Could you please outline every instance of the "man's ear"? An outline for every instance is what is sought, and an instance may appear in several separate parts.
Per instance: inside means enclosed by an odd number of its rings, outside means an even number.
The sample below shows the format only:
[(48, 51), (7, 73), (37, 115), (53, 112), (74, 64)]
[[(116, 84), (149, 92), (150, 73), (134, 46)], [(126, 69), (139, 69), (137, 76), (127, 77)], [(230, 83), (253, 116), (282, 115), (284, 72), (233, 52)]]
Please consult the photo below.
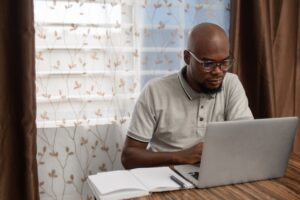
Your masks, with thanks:
[(184, 50), (183, 54), (184, 52), (184, 60), (187, 66), (188, 65), (190, 64), (190, 55), (188, 51), (186, 50)]

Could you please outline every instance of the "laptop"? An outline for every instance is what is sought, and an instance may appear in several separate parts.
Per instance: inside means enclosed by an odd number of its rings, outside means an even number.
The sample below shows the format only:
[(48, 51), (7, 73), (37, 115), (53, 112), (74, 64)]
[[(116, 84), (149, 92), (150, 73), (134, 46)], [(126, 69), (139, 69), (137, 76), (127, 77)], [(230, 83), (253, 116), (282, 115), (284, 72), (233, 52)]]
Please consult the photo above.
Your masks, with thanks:
[(204, 139), (204, 145), (200, 165), (175, 165), (173, 169), (193, 184), (198, 188), (204, 188), (232, 184), (248, 182), (259, 180), (276, 178), (284, 176), (286, 170), (296, 131), (298, 122), (298, 117), (285, 117), (281, 118), (273, 118), (237, 121), (215, 122), (207, 124), (206, 133)]

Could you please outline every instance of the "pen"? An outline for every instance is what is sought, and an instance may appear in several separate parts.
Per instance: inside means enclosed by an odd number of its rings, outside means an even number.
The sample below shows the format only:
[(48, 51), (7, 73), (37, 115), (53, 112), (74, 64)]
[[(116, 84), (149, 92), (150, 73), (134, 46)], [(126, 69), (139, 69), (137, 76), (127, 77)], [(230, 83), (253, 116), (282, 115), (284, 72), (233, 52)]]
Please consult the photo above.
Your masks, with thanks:
[(176, 183), (182, 188), (185, 188), (185, 186), (183, 182), (173, 175), (171, 175), (170, 178), (172, 180)]

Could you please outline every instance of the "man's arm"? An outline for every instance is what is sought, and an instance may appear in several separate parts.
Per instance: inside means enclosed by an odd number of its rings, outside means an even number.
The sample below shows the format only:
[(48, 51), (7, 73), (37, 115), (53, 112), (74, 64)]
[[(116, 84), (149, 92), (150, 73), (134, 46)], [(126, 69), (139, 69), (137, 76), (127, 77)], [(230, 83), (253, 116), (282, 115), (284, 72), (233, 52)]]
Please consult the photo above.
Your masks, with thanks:
[(148, 143), (143, 142), (135, 140), (127, 136), (124, 146), (121, 157), (122, 165), (123, 163), (124, 168), (128, 169), (140, 167), (164, 166), (170, 165), (185, 164), (194, 164), (200, 162), (201, 158), (202, 150), (203, 146), (202, 142), (194, 146), (184, 150), (175, 152), (154, 152), (147, 149)]

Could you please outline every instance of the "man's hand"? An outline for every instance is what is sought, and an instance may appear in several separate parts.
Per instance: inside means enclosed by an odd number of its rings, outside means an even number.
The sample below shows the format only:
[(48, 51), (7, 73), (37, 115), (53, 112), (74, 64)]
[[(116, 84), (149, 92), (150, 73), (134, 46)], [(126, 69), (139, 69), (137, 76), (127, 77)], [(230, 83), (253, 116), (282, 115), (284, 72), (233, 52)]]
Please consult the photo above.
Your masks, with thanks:
[(177, 154), (175, 156), (175, 161), (176, 159), (178, 163), (187, 164), (192, 164), (199, 163), (201, 161), (201, 157), (203, 148), (203, 143), (199, 143), (187, 149), (177, 152)]

